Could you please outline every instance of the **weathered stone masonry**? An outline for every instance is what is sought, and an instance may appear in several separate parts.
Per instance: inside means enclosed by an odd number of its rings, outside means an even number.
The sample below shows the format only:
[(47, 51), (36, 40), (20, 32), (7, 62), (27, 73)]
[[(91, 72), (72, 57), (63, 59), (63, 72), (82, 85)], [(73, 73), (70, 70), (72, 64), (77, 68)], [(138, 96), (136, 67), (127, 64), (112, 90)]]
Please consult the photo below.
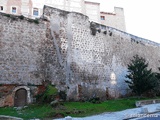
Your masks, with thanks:
[[(96, 32), (96, 35), (92, 35), (92, 32), (90, 28), (90, 22), (88, 21), (88, 17), (78, 13), (61, 11), (57, 9), (45, 6), (44, 9), (43, 19), (40, 19), (40, 24), (30, 23), (26, 18), (23, 20), (17, 18), (16, 20), (0, 15), (0, 50), (1, 54), (0, 59), (0, 85), (0, 91), (4, 91), (4, 84), (7, 85), (13, 86), (7, 94), (2, 94), (0, 98), (3, 98), (2, 103), (7, 96), (11, 95), (12, 104), (10, 106), (14, 105), (14, 95), (12, 91), (18, 86), (27, 86), (31, 92), (31, 100), (38, 91), (43, 81), (51, 81), (60, 90), (66, 90), (69, 99), (72, 100), (88, 99), (95, 96), (98, 96), (102, 99), (106, 99), (108, 96), (113, 97), (118, 97), (126, 94), (127, 86), (124, 81), (127, 73), (127, 65), (132, 57), (137, 54), (145, 58), (149, 62), (149, 66), (155, 71), (157, 71), (160, 58), (160, 53), (158, 52), (160, 49), (159, 44), (149, 41), (109, 27), (106, 27), (105, 32), (100, 30)], [(116, 84), (113, 85), (110, 77), (113, 72), (116, 78)], [(96, 24), (96, 29), (100, 29), (100, 25)]]

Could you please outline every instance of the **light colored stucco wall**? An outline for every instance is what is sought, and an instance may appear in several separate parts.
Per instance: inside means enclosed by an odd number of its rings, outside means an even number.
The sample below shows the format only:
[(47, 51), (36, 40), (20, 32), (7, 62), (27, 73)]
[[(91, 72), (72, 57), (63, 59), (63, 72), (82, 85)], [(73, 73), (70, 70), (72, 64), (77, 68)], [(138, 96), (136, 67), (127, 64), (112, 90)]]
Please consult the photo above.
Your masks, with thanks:
[[(67, 7), (66, 11), (68, 8), (68, 11), (72, 11), (77, 12), (84, 14), (84, 0), (70, 0), (67, 2), (66, 0), (66, 9)], [(68, 2), (68, 6), (67, 4)]]
[(95, 22), (100, 23), (100, 4), (98, 3), (89, 2), (85, 1), (85, 11), (86, 13), (84, 14), (88, 16), (90, 21), (94, 21)]
[(105, 18), (105, 20), (101, 20), (101, 24), (112, 27), (118, 29), (122, 31), (126, 31), (125, 20), (124, 12), (123, 8), (116, 7), (115, 6), (114, 11), (113, 13), (102, 12), (101, 11), (100, 16), (104, 16)]
[[(7, 13), (8, 14), (23, 15), (27, 17), (31, 17), (32, 15), (32, 1), (30, 0), (4, 0), (0, 1), (0, 6), (3, 6), (4, 10), (2, 11), (0, 11), (1, 12)], [(16, 7), (16, 13), (12, 13), (12, 7)]]
[(44, 3), (44, 5), (46, 5), (56, 8), (63, 10), (70, 11), (78, 12), (84, 14), (85, 10), (84, 9), (84, 0), (46, 0)]
[(45, 0), (44, 4), (48, 6), (49, 6), (63, 10), (65, 10), (65, 0)]
[[(0, 0), (0, 6), (3, 6), (4, 10), (2, 11), (0, 11), (1, 12), (3, 12), (9, 14), (22, 15), (26, 17), (33, 18), (39, 18), (43, 13), (43, 8), (44, 4), (42, 1), (41, 3), (36, 0)], [(38, 12), (38, 16), (34, 16), (33, 13), (33, 9), (36, 8), (37, 8), (39, 13)], [(12, 13), (12, 7), (16, 7), (16, 13)]]
[(21, 13), (19, 13), (27, 17), (32, 16), (32, 7), (33, 5), (31, 0), (21, 0)]
[[(32, 17), (33, 18), (37, 18), (41, 17), (43, 13), (43, 9), (45, 0), (40, 2), (37, 0), (32, 0), (33, 5), (32, 10), (32, 15), (31, 13)], [(38, 14), (39, 12), (38, 16), (33, 15), (33, 9), (36, 8), (38, 9)]]
[(7, 6), (6, 4), (7, 8), (7, 11), (5, 12), (12, 14), (13, 14), (12, 11), (12, 7), (16, 7), (16, 13), (14, 14), (21, 14), (21, 4), (22, 4), (21, 0), (7, 0)]
[(7, 11), (7, 0), (0, 0), (0, 6), (3, 6), (3, 11), (0, 11), (0, 12), (4, 12), (5, 14)]

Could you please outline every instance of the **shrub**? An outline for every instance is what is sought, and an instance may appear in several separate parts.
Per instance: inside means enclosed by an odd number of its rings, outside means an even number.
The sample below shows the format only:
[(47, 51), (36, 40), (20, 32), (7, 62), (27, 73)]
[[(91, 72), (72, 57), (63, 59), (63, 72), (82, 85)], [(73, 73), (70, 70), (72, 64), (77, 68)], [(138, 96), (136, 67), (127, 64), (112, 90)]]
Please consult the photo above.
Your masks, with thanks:
[(106, 35), (107, 33), (107, 31), (102, 32)]
[(97, 103), (101, 103), (100, 100), (100, 98), (98, 97), (94, 97), (90, 99), (89, 102), (99, 104)]
[(111, 33), (110, 31), (109, 36), (112, 36), (112, 32)]
[(9, 14), (4, 14), (4, 16), (8, 17), (12, 16)]
[(39, 20), (37, 18), (36, 20), (35, 18), (34, 23), (39, 24)]
[(18, 17), (22, 20), (24, 19), (24, 16), (22, 15)]
[(99, 34), (101, 31), (101, 29), (98, 29)]
[(17, 19), (15, 16), (11, 16), (12, 21), (13, 20), (17, 20)]
[(91, 34), (95, 36), (97, 31), (96, 26), (97, 25), (93, 22), (90, 23)]
[(65, 101), (66, 101), (67, 95), (65, 91), (60, 91), (59, 94), (59, 98)]
[(48, 85), (47, 85), (46, 89), (42, 94), (38, 94), (36, 97), (36, 100), (37, 98), (38, 102), (43, 103), (49, 103), (55, 100), (55, 98), (58, 93), (58, 90), (55, 88), (56, 87), (50, 84)]

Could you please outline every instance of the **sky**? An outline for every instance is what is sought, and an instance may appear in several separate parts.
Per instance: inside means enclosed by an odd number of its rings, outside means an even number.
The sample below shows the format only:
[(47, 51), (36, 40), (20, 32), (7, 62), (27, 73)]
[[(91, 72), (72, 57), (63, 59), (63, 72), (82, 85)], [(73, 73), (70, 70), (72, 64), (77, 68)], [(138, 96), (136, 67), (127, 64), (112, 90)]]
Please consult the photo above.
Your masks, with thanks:
[(117, 7), (122, 7), (124, 10), (125, 17), (126, 27), (127, 32), (134, 35), (156, 42), (160, 43), (160, 30), (159, 32), (160, 26), (160, 13), (159, 0), (86, 0), (89, 1), (96, 2), (100, 3), (101, 9), (101, 11), (109, 12), (113, 12), (114, 10), (114, 6)]

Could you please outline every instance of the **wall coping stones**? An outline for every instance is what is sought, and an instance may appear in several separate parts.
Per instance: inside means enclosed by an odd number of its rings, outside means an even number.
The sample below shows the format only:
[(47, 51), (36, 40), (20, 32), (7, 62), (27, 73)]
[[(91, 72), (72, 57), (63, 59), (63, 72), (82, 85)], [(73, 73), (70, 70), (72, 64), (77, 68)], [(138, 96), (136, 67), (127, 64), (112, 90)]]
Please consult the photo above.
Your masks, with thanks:
[(0, 119), (3, 118), (8, 118), (10, 120), (24, 120), (22, 118), (14, 117), (2, 115), (0, 115)]
[(135, 105), (136, 103), (136, 107), (140, 107), (145, 105), (152, 104), (160, 103), (160, 99), (155, 99), (151, 100), (148, 100), (136, 101)]

